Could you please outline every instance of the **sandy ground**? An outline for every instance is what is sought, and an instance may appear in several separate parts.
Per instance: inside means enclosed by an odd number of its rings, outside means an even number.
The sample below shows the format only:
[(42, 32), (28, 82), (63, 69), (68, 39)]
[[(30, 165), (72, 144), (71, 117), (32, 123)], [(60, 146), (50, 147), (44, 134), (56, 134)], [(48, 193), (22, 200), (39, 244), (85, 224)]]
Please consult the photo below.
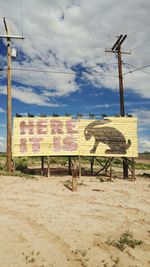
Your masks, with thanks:
[[(62, 267), (67, 266), (74, 267), (78, 266), (103, 267), (115, 267), (119, 266), (132, 267), (145, 267), (150, 266), (150, 210), (149, 206), (150, 202), (150, 179), (139, 178), (134, 182), (126, 181), (117, 179), (113, 182), (100, 182), (92, 177), (84, 177), (83, 185), (78, 186), (78, 192), (72, 192), (63, 186), (63, 182), (70, 177), (63, 177), (39, 178), (38, 180), (15, 177), (1, 177), (0, 178), (0, 267), (46, 267), (51, 266)], [(122, 233), (128, 230), (132, 231), (136, 239), (144, 241), (141, 245), (134, 248), (127, 247), (123, 252), (113, 246), (106, 243), (109, 237), (117, 241)], [(115, 263), (118, 257), (120, 262)], [(95, 189), (100, 191), (94, 191)]]

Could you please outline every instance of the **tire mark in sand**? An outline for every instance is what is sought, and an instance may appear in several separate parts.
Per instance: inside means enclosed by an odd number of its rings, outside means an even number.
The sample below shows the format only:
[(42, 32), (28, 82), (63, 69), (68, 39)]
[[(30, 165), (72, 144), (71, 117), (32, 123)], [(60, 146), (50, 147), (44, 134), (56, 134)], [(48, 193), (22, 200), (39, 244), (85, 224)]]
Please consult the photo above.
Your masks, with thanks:
[(69, 263), (68, 263), (70, 266), (74, 266), (75, 265), (70, 265), (76, 261), (76, 255), (74, 255), (73, 256), (71, 247), (66, 243), (58, 236), (54, 233), (51, 232), (47, 229), (45, 227), (42, 223), (38, 223), (38, 222), (29, 218), (22, 212), (18, 212), (10, 210), (9, 209), (4, 207), (0, 207), (0, 212), (9, 216), (12, 216), (14, 220), (16, 217), (20, 222), (25, 224), (32, 229), (33, 233), (35, 232), (36, 236), (38, 236), (38, 235), (43, 239), (52, 244), (57, 249), (67, 258), (69, 257)]

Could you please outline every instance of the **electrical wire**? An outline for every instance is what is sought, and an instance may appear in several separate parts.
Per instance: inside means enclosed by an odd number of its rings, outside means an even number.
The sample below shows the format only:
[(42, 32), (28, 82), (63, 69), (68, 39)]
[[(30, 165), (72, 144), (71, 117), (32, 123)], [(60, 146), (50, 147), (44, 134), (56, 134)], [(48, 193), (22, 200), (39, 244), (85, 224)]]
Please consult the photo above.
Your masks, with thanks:
[(124, 76), (130, 73), (130, 74), (134, 72), (142, 70), (146, 68), (150, 67), (150, 64), (148, 65), (134, 69), (134, 70), (124, 73), (123, 74)]
[(131, 74), (133, 80), (135, 80), (132, 72), (130, 66), (130, 64), (127, 64), (127, 66), (129, 70), (129, 71)]
[[(69, 75), (74, 75), (77, 73), (73, 72), (58, 71), (48, 70), (32, 69), (15, 68), (11, 68), (12, 72), (13, 70), (18, 71), (25, 71), (29, 72), (44, 73), (60, 74)], [(92, 76), (103, 77), (111, 77), (118, 78), (118, 75), (104, 74), (101, 73), (97, 74), (92, 73), (88, 72), (83, 72), (86, 74), (88, 74)], [(4, 71), (8, 69), (2, 69), (1, 67), (0, 71)]]
[(144, 44), (144, 49), (145, 47), (145, 43), (148, 43), (150, 40), (150, 38), (148, 39), (145, 41), (144, 41), (130, 49), (132, 50), (132, 51), (136, 49), (142, 45)]
[[(11, 68), (11, 70), (23, 71), (32, 72), (49, 73), (58, 74), (75, 75), (75, 73), (73, 72), (57, 71), (49, 70), (31, 69), (25, 69), (15, 68)], [(90, 74), (93, 76), (100, 76), (115, 77), (119, 77), (117, 76), (108, 74), (104, 74), (98, 73), (100, 74), (93, 74), (88, 72), (84, 72)]]
[[(132, 68), (136, 69), (136, 67), (128, 63), (126, 63), (124, 64), (132, 67)], [(141, 71), (149, 75), (150, 75), (150, 73), (142, 69), (139, 71)], [(130, 71), (132, 71), (131, 68)]]
[(144, 26), (140, 28), (129, 34), (128, 35), (129, 38), (137, 33), (139, 33), (139, 32), (144, 30), (146, 28), (150, 26), (150, 22), (149, 24), (147, 24)]

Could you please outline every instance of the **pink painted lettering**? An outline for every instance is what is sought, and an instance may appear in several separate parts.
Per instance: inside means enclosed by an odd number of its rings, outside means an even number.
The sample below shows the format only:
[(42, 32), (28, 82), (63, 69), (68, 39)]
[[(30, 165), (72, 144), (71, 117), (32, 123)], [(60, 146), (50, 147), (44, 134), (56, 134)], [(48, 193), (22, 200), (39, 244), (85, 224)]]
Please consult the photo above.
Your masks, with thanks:
[(63, 134), (63, 129), (62, 131), (63, 127), (63, 122), (58, 120), (51, 120), (50, 125), (51, 123), (51, 134)]
[(53, 141), (53, 150), (56, 152), (60, 152), (61, 150), (61, 141), (60, 137), (58, 137), (54, 136)]
[(77, 138), (72, 136), (67, 136), (69, 137), (65, 137), (63, 140), (63, 150), (66, 151), (76, 151), (78, 147), (77, 142)]
[(20, 146), (19, 144), (20, 148), (20, 153), (26, 153), (27, 151), (27, 139), (25, 138), (21, 138), (20, 141)]
[(78, 131), (76, 128), (76, 122), (72, 120), (68, 120), (67, 122), (66, 120), (66, 125), (67, 133), (70, 134), (77, 133)]
[(40, 142), (44, 139), (42, 138), (29, 138), (29, 141), (32, 142), (32, 152), (34, 153), (38, 153), (40, 150)]
[(47, 120), (38, 120), (37, 123), (36, 127), (37, 129), (37, 134), (47, 134)]
[(27, 134), (27, 132), (30, 134), (34, 134), (34, 121), (29, 120), (28, 123), (24, 121), (21, 121), (20, 124), (20, 134), (22, 135)]

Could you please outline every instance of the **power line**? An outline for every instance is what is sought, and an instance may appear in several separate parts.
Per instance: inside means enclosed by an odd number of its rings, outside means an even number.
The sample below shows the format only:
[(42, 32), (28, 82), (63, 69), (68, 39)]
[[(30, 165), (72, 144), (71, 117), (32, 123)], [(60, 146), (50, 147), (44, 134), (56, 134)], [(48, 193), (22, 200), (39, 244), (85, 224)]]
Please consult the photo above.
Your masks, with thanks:
[[(41, 73), (45, 73), (60, 74), (70, 75), (74, 75), (77, 73), (73, 72), (57, 71), (48, 70), (32, 69), (15, 68), (14, 68), (11, 68), (11, 70), (22, 71), (32, 72)], [(84, 71), (86, 72), (82, 71), (85, 73), (90, 74), (93, 76), (99, 76), (97, 77), (101, 76), (110, 77), (116, 77), (114, 78), (118, 77), (117, 75), (115, 76), (116, 75), (106, 74), (99, 73), (97, 74), (91, 73), (87, 71), (88, 72)], [(0, 71), (7, 70), (5, 69), (0, 69)]]
[(140, 28), (129, 34), (128, 35), (129, 38), (139, 32), (144, 30), (146, 28), (150, 26), (150, 22), (149, 24), (147, 24), (144, 26)]
[[(126, 63), (124, 64), (132, 67), (132, 68), (136, 69), (136, 67), (128, 63)], [(149, 75), (150, 75), (150, 73), (142, 69), (139, 71), (141, 71)], [(133, 71), (129, 68), (131, 72)]]
[(150, 64), (142, 67), (140, 67), (135, 69), (131, 71), (129, 71), (123, 74), (124, 76), (130, 73), (136, 72), (137, 71), (142, 70), (146, 68), (150, 67)]
[(145, 43), (148, 43), (150, 40), (150, 38), (148, 39), (145, 41), (144, 41), (132, 48), (130, 49), (133, 50), (134, 50), (144, 44), (144, 48), (145, 47)]
[(134, 77), (131, 70), (130, 65), (131, 64), (127, 64), (129, 70), (131, 74), (133, 81), (134, 79)]

